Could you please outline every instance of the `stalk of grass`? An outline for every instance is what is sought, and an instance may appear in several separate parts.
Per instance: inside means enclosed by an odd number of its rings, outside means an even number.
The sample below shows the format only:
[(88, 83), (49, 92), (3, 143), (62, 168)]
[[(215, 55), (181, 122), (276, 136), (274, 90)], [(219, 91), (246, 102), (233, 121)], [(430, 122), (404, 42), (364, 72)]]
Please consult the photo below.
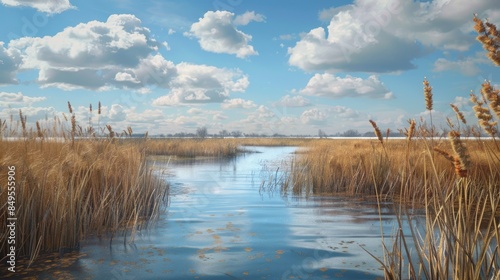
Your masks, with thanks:
[[(80, 241), (90, 235), (114, 234), (130, 228), (137, 230), (147, 225), (148, 219), (156, 218), (168, 190), (165, 183), (156, 178), (150, 167), (144, 150), (137, 143), (129, 142), (125, 143), (94, 138), (74, 142), (76, 131), (74, 116), (69, 102), (72, 126), (68, 129), (55, 118), (51, 136), (61, 136), (69, 129), (72, 136), (68, 141), (61, 142), (53, 141), (43, 141), (43, 147), (35, 137), (24, 137), (19, 141), (0, 141), (0, 150), (5, 152), (0, 153), (0, 168), (16, 165), (16, 213), (18, 230), (16, 234), (16, 256), (27, 256), (33, 261), (41, 254), (51, 252), (64, 252), (68, 249), (78, 248)], [(6, 223), (0, 223), (0, 251), (3, 256), (7, 256), (7, 232)], [(25, 118), (21, 111), (19, 115), (23, 136), (28, 136)], [(1, 204), (0, 209), (0, 219), (7, 220), (7, 204)], [(7, 192), (2, 189), (0, 193), (0, 200), (7, 201)], [(7, 182), (6, 172), (0, 172), (0, 182)], [(43, 129), (37, 124), (37, 136), (44, 136)], [(18, 134), (16, 130), (12, 130), (11, 137)]]

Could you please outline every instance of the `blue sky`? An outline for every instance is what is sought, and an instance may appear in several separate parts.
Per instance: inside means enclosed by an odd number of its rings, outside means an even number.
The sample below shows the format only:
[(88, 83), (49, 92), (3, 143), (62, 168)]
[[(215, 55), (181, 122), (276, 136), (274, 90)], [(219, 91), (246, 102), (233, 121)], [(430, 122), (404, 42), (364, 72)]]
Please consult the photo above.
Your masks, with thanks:
[(468, 97), (471, 90), (478, 92), (482, 82), (486, 79), (499, 86), (500, 73), (487, 58), (473, 31), (472, 13), (500, 25), (500, 7), (496, 0), (469, 1), (465, 0), (404, 1), (388, 0), (326, 1), (250, 1), (246, 0), (184, 1), (93, 1), (57, 0), (42, 1), (22, 0), (0, 0), (0, 24), (3, 28), (0, 34), (0, 119), (7, 119), (21, 109), (31, 124), (38, 120), (49, 129), (54, 116), (62, 118), (62, 113), (68, 113), (67, 102), (71, 102), (81, 126), (86, 127), (89, 117), (97, 121), (97, 109), (90, 117), (89, 104), (96, 108), (99, 101), (103, 104), (100, 123), (111, 124), (116, 132), (131, 126), (135, 132), (164, 133), (193, 132), (204, 125), (210, 133), (239, 130), (248, 133), (317, 134), (319, 128), (329, 134), (355, 129), (361, 132), (372, 131), (368, 119), (374, 119), (382, 130), (389, 128), (394, 131), (407, 125), (407, 119), (427, 117), (421, 83), (426, 76), (433, 87), (435, 105), (432, 114), (438, 126), (445, 126), (438, 121), (453, 116), (449, 103), (455, 103), (470, 120), (471, 124), (475, 123)]

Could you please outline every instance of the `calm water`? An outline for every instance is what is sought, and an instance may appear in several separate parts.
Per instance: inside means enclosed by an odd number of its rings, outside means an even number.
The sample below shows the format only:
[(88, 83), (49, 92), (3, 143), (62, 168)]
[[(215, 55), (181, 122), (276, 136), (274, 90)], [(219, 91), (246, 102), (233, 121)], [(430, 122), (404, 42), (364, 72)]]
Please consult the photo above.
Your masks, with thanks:
[[(170, 205), (154, 229), (139, 233), (133, 244), (124, 243), (122, 238), (115, 239), (111, 247), (109, 240), (90, 239), (84, 242), (81, 249), (83, 256), (64, 272), (65, 278), (92, 279), (374, 279), (383, 277), (383, 272), (377, 262), (364, 251), (361, 247), (382, 258), (380, 225), (390, 237), (397, 224), (389, 206), (383, 209), (383, 218), (381, 223), (375, 203), (357, 200), (323, 197), (306, 199), (282, 198), (279, 194), (259, 193), (261, 181), (269, 178), (269, 174), (262, 171), (263, 165), (272, 171), (293, 154), (294, 147), (258, 147), (250, 149), (258, 151), (229, 160), (181, 161), (168, 163), (168, 172), (160, 172), (166, 167), (166, 163), (155, 163), (159, 171), (171, 184)], [(42, 277), (53, 277), (55, 273), (49, 272)]]

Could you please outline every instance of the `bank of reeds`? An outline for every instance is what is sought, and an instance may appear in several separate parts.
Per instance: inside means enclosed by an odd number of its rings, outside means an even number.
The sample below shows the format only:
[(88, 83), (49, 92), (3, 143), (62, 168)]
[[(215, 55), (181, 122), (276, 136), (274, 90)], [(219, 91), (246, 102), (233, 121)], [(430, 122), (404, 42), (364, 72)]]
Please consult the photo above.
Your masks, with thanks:
[(313, 140), (307, 139), (281, 138), (193, 138), (188, 138), (184, 139), (174, 138), (168, 138), (166, 139), (149, 139), (144, 146), (148, 155), (186, 157), (190, 158), (195, 157), (233, 157), (239, 153), (246, 152), (245, 146), (303, 146)]
[[(401, 131), (406, 136), (406, 140), (384, 140), (376, 123), (370, 120), (378, 140), (366, 141), (326, 141), (318, 143), (294, 162), (289, 181), (283, 185), (295, 194), (325, 194), (374, 195), (378, 200), (387, 199), (401, 202), (397, 208), (399, 226), (389, 245), (383, 237), (384, 257), (374, 257), (382, 265), (387, 279), (500, 279), (500, 148), (498, 142), (498, 122), (500, 118), (500, 90), (493, 87), (489, 81), (482, 83), (481, 97), (471, 94), (470, 98), (479, 127), (490, 137), (482, 138), (478, 130), (467, 127), (465, 118), (457, 106), (451, 106), (456, 115), (457, 122), (448, 119), (449, 131), (446, 137), (436, 139), (436, 132), (431, 120), (430, 125), (422, 121), (409, 120), (409, 127)], [(487, 56), (499, 66), (500, 37), (495, 25), (474, 17), (475, 29), (479, 33), (478, 39), (488, 52)], [(425, 105), (430, 114), (433, 104), (433, 93), (429, 81), (424, 78), (424, 89)], [(425, 225), (418, 228), (416, 220), (411, 214), (416, 207), (425, 211)], [(402, 225), (404, 220), (408, 220), (410, 232), (405, 232)], [(463, 135), (473, 137), (466, 140)]]
[[(4, 136), (19, 137), (15, 140), (0, 137), (0, 202), (0, 233), (0, 254), (5, 258), (9, 249), (7, 223), (9, 212), (7, 185), (9, 167), (15, 167), (15, 210), (16, 226), (15, 245), (17, 257), (27, 256), (33, 260), (41, 253), (63, 251), (78, 248), (79, 242), (90, 235), (114, 235), (120, 232), (130, 232), (128, 238), (133, 238), (134, 232), (147, 224), (158, 215), (168, 192), (166, 183), (156, 178), (146, 160), (146, 155), (143, 148), (135, 143), (120, 143), (114, 140), (111, 127), (108, 128), (107, 138), (93, 138), (94, 128), (81, 129), (77, 124), (71, 111), (72, 117), (63, 120), (55, 119), (53, 124), (44, 127), (37, 122), (35, 127), (31, 129), (27, 128), (26, 119), (20, 111), (20, 121), (0, 121), (0, 133)], [(79, 135), (84, 135), (89, 138), (75, 140)]]

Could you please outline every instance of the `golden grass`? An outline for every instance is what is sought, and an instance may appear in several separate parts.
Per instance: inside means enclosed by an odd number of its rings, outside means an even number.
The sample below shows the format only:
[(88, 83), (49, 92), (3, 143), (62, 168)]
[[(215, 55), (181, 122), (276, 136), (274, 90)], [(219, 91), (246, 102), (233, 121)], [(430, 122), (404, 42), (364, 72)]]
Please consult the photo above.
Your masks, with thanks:
[[(157, 216), (168, 189), (167, 184), (156, 178), (146, 160), (146, 155), (141, 149), (140, 145), (129, 143), (118, 143), (109, 139), (94, 139), (76, 140), (72, 137), (62, 142), (44, 141), (42, 129), (37, 127), (37, 137), (26, 138), (15, 141), (0, 140), (0, 181), (3, 186), (7, 183), (8, 166), (15, 166), (15, 187), (16, 246), (16, 256), (27, 256), (33, 259), (40, 253), (77, 248), (81, 240), (92, 234), (114, 234), (123, 229), (132, 229), (132, 238), (135, 231), (146, 225), (146, 221)], [(3, 221), (0, 225), (0, 254), (7, 256), (7, 223)], [(0, 220), (7, 221), (7, 188), (0, 188)], [(32, 135), (23, 127), (24, 135)], [(72, 136), (75, 130), (73, 125)]]
[(301, 146), (313, 140), (305, 139), (281, 138), (233, 138), (193, 139), (148, 139), (144, 145), (147, 155), (159, 155), (185, 157), (231, 157), (245, 151), (244, 146)]

